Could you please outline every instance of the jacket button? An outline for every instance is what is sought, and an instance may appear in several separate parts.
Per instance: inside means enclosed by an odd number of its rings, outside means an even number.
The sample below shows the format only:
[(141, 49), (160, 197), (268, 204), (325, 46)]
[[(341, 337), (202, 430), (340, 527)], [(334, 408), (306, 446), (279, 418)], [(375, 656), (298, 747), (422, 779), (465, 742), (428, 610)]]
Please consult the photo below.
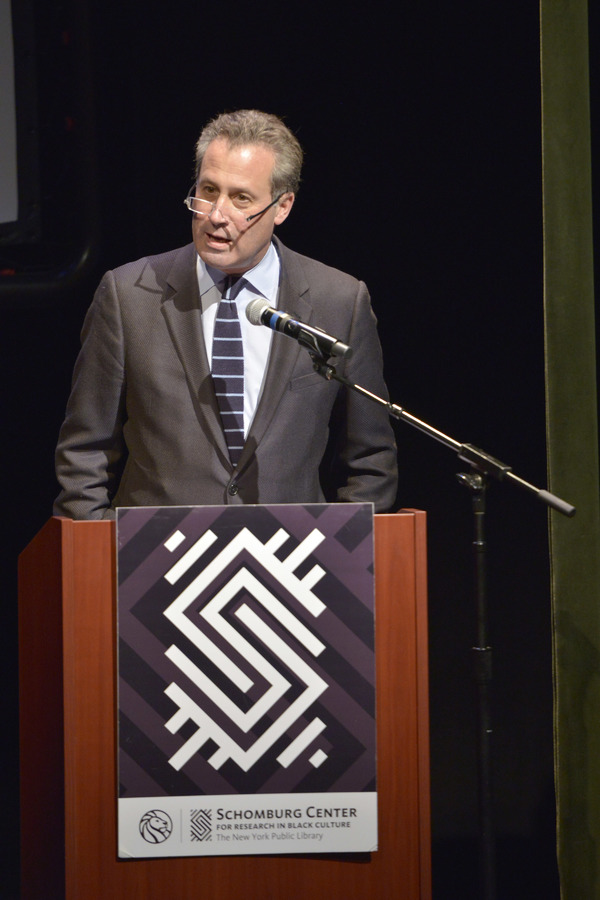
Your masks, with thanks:
[(238, 485), (234, 482), (235, 483), (230, 484), (228, 488), (228, 491), (229, 495), (234, 496), (238, 494), (239, 490), (239, 489)]

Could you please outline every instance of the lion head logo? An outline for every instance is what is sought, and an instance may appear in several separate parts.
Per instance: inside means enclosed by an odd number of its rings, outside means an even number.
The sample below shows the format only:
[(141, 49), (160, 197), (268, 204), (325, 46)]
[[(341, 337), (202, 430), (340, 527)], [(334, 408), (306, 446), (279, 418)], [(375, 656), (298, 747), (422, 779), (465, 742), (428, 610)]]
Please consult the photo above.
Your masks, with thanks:
[(150, 810), (141, 819), (139, 825), (139, 830), (142, 837), (149, 843), (161, 843), (168, 839), (172, 832), (173, 828), (172, 822), (168, 814), (161, 810)]

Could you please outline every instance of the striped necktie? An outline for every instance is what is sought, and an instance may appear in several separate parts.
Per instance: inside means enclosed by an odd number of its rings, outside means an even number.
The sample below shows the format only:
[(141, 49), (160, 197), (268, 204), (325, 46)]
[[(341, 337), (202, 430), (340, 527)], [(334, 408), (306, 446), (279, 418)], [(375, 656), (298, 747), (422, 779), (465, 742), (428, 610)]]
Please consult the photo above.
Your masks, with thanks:
[(235, 466), (239, 460), (244, 443), (244, 362), (241, 329), (233, 293), (234, 285), (240, 279), (235, 276), (228, 276), (225, 283), (215, 322), (212, 355), (212, 376), (231, 462)]

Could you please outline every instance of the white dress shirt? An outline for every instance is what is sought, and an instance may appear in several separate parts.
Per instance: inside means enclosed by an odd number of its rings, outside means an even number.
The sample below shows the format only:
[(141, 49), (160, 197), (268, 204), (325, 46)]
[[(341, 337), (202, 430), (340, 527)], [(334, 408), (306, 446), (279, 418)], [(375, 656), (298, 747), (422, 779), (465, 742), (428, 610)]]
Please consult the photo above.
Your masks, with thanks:
[[(242, 285), (237, 289), (236, 301), (244, 348), (244, 434), (247, 435), (259, 401), (266, 371), (273, 332), (267, 327), (251, 325), (244, 313), (248, 304), (257, 297), (265, 298), (272, 307), (276, 308), (280, 273), (280, 259), (272, 243), (267, 252), (258, 265), (244, 273)], [(226, 276), (223, 272), (205, 264), (198, 255), (197, 260), (197, 271), (202, 311), (202, 325), (209, 364), (212, 369), (212, 347), (215, 318)]]

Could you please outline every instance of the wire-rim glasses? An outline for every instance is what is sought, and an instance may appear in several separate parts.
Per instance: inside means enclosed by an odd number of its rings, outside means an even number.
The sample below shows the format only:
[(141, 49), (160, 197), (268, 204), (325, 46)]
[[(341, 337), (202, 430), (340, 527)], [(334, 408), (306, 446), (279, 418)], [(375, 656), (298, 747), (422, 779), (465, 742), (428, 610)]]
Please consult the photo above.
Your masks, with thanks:
[[(202, 216), (208, 216), (212, 213), (216, 206), (218, 201), (211, 201), (198, 198), (193, 194), (196, 188), (194, 184), (183, 202), (186, 207), (193, 213)], [(242, 210), (234, 209), (235, 214), (243, 216), (244, 220), (248, 222), (262, 215), (276, 204), (286, 192), (285, 191), (280, 193), (277, 197), (261, 210), (248, 216), (244, 216)]]

